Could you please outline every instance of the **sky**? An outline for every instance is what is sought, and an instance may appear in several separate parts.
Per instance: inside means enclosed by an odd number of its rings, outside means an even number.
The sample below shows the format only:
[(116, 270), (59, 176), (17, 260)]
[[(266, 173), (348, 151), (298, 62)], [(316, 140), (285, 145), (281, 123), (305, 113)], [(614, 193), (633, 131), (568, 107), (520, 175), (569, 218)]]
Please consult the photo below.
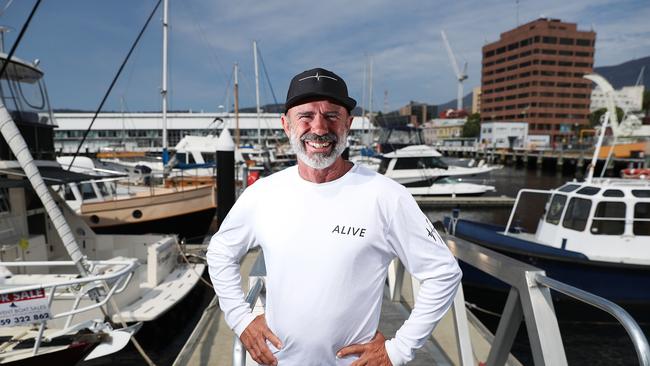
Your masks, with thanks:
[[(316, 66), (332, 70), (346, 80), (351, 96), (368, 108), (370, 99), (368, 69), (372, 61), (372, 110), (392, 111), (412, 101), (440, 104), (454, 99), (457, 91), (456, 79), (440, 34), (444, 29), (460, 64), (468, 63), (468, 78), (463, 85), (466, 93), (480, 84), (481, 46), (498, 40), (500, 33), (541, 17), (558, 18), (564, 21), (577, 23), (580, 30), (595, 30), (597, 34), (595, 66), (607, 66), (650, 55), (650, 0), (524, 0), (498, 1), (494, 0), (450, 1), (332, 0), (328, 1), (252, 0), (232, 1), (210, 0), (169, 0), (169, 109), (211, 112), (221, 112), (233, 106), (233, 64), (239, 63), (240, 107), (255, 106), (255, 82), (252, 43), (256, 39), (260, 56), (260, 104), (284, 102), (291, 76)], [(15, 53), (24, 60), (41, 60), (52, 108), (96, 110), (138, 33), (158, 0), (43, 0)], [(162, 9), (160, 5), (102, 110), (134, 112), (161, 110), (162, 41)], [(0, 24), (11, 29), (5, 36), (5, 53), (12, 47), (36, 0), (0, 0)]]

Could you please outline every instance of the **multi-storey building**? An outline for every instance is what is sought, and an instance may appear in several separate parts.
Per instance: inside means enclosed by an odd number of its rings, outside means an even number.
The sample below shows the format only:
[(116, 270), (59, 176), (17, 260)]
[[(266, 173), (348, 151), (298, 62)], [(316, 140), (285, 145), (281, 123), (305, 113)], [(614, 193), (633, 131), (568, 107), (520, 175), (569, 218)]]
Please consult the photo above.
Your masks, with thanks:
[(584, 74), (591, 73), (593, 69), (594, 49), (596, 35), (595, 31), (579, 31), (575, 23), (566, 23), (556, 19), (541, 18), (501, 34), (499, 41), (483, 46), (481, 102), (481, 121), (523, 121), (529, 123), (529, 133), (547, 135), (556, 141), (573, 132), (580, 126), (588, 123), (591, 88), (591, 82), (583, 78)]

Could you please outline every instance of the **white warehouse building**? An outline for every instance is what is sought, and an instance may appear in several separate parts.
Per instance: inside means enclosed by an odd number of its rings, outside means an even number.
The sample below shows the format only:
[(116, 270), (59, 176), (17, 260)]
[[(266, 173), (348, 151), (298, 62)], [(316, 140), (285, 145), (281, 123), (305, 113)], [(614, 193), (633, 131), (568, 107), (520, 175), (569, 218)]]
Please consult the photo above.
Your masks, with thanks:
[[(642, 109), (643, 96), (645, 87), (642, 85), (637, 86), (624, 86), (622, 89), (614, 90), (614, 99), (616, 105), (626, 112), (634, 112), (641, 111)], [(598, 86), (592, 90), (591, 97), (590, 112), (593, 112), (602, 108), (607, 108), (607, 99), (605, 94)]]
[[(160, 151), (162, 144), (162, 113), (100, 113), (95, 121), (80, 151), (92, 153), (102, 150), (121, 148), (130, 151)], [(185, 135), (196, 135), (219, 134), (225, 126), (229, 129), (234, 140), (236, 135), (236, 122), (234, 113), (201, 113), (183, 112), (183, 113), (167, 113), (167, 125), (168, 147), (173, 148)], [(57, 154), (75, 152), (94, 115), (93, 113), (54, 113), (57, 126), (55, 130), (54, 143)], [(285, 138), (280, 119), (280, 113), (262, 113), (258, 123), (257, 113), (239, 113), (240, 144), (251, 144), (258, 142), (258, 127), (262, 137), (272, 143)], [(368, 130), (368, 118), (354, 117), (350, 135), (357, 136)]]
[(524, 122), (510, 122), (501, 121), (497, 122), (487, 122), (481, 123), (480, 143), (487, 148), (507, 148), (518, 149), (525, 148), (528, 134), (528, 123)]

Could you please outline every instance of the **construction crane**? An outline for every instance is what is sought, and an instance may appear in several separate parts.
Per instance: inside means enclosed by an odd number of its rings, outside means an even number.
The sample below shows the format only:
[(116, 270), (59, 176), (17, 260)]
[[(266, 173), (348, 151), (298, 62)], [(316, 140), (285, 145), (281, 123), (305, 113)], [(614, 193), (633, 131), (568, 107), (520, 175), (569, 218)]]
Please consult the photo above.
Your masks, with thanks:
[(445, 31), (441, 29), (441, 35), (444, 43), (451, 63), (454, 70), (455, 75), (458, 81), (457, 102), (457, 110), (461, 110), (463, 107), (463, 81), (468, 78), (467, 73), (467, 62), (464, 63), (464, 67), (462, 72), (461, 72), (454, 54), (447, 38)]

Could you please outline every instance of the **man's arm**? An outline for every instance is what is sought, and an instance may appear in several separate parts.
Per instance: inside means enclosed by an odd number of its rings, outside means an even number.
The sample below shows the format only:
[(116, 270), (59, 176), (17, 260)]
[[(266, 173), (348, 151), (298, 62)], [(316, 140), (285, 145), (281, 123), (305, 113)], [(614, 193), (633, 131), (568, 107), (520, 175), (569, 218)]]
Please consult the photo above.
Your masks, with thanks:
[(420, 210), (412, 196), (407, 193), (399, 198), (398, 207), (389, 226), (388, 235), (388, 242), (405, 267), (408, 272), (421, 282), (420, 289), (410, 316), (398, 331), (393, 339), (386, 341), (385, 346), (391, 361), (395, 366), (404, 364), (414, 358), (415, 350), (423, 346), (436, 324), (451, 306), (461, 278), (461, 272), (457, 262), (442, 239), (424, 213)]
[(241, 287), (241, 271), (240, 262), (242, 257), (252, 248), (258, 245), (253, 231), (254, 219), (254, 207), (249, 203), (254, 202), (247, 190), (237, 201), (221, 225), (219, 230), (212, 238), (207, 251), (207, 259), (210, 276), (227, 324), (237, 335), (256, 362), (267, 365), (276, 365), (277, 361), (265, 341), (271, 341), (278, 350), (282, 346), (279, 340), (267, 326), (264, 315), (253, 316), (249, 305), (245, 300), (245, 296)]

